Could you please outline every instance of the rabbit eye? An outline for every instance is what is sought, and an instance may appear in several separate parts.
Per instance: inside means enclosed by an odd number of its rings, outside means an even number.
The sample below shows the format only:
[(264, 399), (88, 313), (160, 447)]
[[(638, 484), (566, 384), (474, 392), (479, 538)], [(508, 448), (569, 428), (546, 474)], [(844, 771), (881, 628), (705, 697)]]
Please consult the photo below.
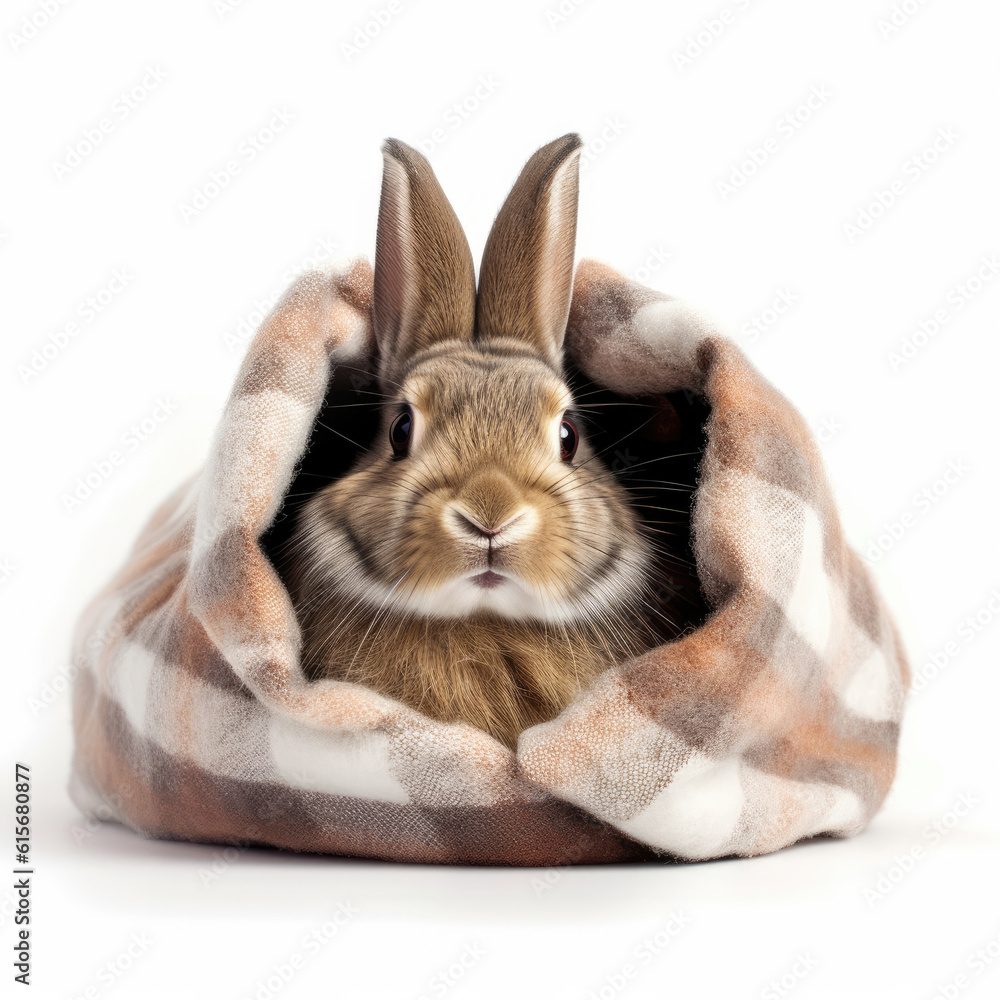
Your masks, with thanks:
[(408, 452), (413, 426), (413, 417), (411, 408), (408, 406), (395, 417), (390, 425), (389, 436), (392, 449), (395, 458), (403, 458)]
[(561, 457), (563, 461), (567, 462), (571, 461), (575, 454), (579, 443), (579, 434), (573, 422), (567, 418), (563, 418), (560, 427), (560, 439)]

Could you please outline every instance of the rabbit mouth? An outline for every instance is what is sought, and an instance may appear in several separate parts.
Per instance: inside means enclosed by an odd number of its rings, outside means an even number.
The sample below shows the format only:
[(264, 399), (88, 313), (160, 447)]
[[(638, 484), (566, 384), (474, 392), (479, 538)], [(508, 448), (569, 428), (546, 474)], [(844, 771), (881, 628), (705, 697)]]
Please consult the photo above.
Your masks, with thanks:
[(487, 570), (472, 577), (472, 582), (484, 589), (493, 589), (508, 581), (504, 575), (495, 572), (492, 570)]

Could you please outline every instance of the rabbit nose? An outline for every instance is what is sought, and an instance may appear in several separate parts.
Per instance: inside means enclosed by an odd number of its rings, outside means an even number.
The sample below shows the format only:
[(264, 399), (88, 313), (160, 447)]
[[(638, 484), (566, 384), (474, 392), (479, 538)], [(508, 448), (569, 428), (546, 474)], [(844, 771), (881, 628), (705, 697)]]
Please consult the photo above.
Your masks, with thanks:
[(449, 509), (451, 524), (462, 534), (470, 537), (478, 541), (491, 541), (512, 527), (525, 516), (526, 510), (520, 510), (500, 523), (486, 523), (458, 505), (452, 504)]
[(445, 524), (450, 533), (460, 541), (476, 543), (481, 546), (497, 547), (510, 544), (530, 535), (537, 521), (537, 512), (513, 482), (497, 469), (484, 469), (470, 476), (448, 501), (444, 511)]

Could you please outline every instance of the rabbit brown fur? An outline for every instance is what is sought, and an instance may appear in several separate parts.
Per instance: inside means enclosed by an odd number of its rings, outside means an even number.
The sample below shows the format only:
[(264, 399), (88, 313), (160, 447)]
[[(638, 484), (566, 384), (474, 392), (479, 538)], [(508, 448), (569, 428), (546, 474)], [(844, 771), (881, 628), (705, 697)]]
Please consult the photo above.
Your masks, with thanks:
[(376, 249), (372, 316), (384, 403), (376, 440), (349, 472), (319, 491), (302, 509), (283, 568), (303, 629), (303, 666), (310, 678), (333, 677), (363, 684), (438, 719), (468, 721), (513, 747), (521, 730), (557, 715), (600, 670), (656, 643), (642, 612), (653, 553), (624, 491), (581, 435), (562, 367), (562, 348), (572, 289), (580, 141), (572, 134), (545, 146), (530, 159), (499, 213), (486, 245), (477, 297), (472, 256), (460, 225), (423, 156), (396, 140), (387, 141)]

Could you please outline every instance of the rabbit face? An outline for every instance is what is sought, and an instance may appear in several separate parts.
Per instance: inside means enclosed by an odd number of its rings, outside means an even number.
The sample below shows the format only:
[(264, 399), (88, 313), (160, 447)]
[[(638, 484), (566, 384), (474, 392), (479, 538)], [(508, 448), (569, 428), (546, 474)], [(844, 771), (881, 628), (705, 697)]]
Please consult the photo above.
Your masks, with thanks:
[(380, 435), (357, 468), (322, 491), (307, 507), (302, 528), (314, 568), (313, 587), (334, 587), (363, 605), (440, 618), (485, 614), (560, 623), (586, 619), (625, 604), (640, 590), (649, 559), (646, 543), (622, 491), (581, 436), (567, 385), (546, 361), (514, 340), (441, 343), (419, 354), (402, 374), (395, 400), (386, 405)]

